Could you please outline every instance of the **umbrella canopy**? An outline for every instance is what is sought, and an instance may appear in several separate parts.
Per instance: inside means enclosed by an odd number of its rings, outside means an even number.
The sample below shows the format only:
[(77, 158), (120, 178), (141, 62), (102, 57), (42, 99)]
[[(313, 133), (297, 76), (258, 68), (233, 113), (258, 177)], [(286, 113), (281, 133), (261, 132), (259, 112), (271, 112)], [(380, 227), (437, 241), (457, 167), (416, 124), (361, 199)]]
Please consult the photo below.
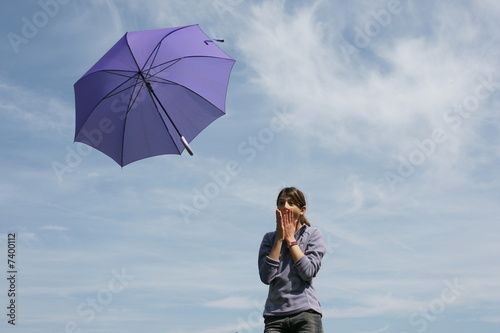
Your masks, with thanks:
[(131, 32), (127, 33), (86, 73), (74, 84), (76, 115), (75, 140), (92, 146), (110, 157), (122, 166), (147, 157), (168, 154), (181, 154), (184, 149), (193, 154), (189, 144), (201, 131), (217, 118), (225, 114), (225, 102), (230, 73), (235, 61), (218, 47), (197, 25), (181, 27)]

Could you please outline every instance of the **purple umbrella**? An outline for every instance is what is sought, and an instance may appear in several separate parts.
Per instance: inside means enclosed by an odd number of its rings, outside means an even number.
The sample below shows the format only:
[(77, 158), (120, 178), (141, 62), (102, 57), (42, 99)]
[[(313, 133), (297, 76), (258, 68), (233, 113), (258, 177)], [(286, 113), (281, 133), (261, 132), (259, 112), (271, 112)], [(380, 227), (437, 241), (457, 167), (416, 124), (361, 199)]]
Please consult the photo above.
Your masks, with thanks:
[(147, 157), (168, 154), (181, 154), (184, 149), (193, 155), (189, 144), (201, 131), (217, 118), (225, 114), (225, 101), (230, 73), (235, 61), (218, 47), (197, 25), (180, 27), (127, 33), (81, 78), (75, 84), (76, 118), (75, 141), (81, 142), (97, 149), (110, 157), (122, 166)]

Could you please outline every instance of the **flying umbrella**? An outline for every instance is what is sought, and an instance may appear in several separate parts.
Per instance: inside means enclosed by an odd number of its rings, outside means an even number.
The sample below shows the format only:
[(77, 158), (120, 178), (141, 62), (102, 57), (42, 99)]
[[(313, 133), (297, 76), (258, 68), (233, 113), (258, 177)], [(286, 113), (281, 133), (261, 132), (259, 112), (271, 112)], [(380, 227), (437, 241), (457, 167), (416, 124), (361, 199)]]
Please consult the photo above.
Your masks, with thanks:
[(122, 166), (148, 157), (166, 154), (180, 154), (186, 149), (190, 155), (194, 155), (189, 143), (204, 129), (217, 118), (225, 114), (226, 96), (230, 73), (235, 61), (217, 46), (215, 42), (204, 33), (197, 24), (180, 27), (132, 32), (127, 33), (91, 68), (74, 84), (76, 115), (75, 141), (84, 143), (106, 154)]

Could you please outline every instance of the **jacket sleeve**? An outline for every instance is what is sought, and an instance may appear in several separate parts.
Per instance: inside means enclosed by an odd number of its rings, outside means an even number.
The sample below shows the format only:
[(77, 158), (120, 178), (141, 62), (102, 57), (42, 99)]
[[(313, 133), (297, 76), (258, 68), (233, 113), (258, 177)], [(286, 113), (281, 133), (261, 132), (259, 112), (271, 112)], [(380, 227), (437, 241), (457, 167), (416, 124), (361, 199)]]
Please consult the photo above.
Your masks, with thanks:
[(277, 274), (279, 266), (279, 261), (274, 260), (268, 257), (274, 243), (275, 233), (267, 233), (264, 237), (260, 246), (258, 260), (259, 273), (261, 281), (265, 284), (269, 285)]
[(318, 272), (321, 266), (321, 261), (326, 251), (326, 245), (323, 238), (322, 234), (320, 230), (315, 228), (311, 233), (303, 250), (305, 255), (303, 257), (296, 261), (294, 265), (300, 277), (305, 281), (310, 281)]

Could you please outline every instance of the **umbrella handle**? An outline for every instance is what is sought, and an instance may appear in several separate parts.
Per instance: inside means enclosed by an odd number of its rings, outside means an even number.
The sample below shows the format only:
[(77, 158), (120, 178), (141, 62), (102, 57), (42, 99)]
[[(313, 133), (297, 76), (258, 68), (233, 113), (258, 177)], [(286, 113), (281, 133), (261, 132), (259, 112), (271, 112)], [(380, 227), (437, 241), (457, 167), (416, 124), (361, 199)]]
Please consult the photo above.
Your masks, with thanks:
[(185, 136), (181, 136), (181, 140), (184, 146), (190, 155), (193, 156), (194, 153), (193, 152), (187, 141), (184, 137)]

